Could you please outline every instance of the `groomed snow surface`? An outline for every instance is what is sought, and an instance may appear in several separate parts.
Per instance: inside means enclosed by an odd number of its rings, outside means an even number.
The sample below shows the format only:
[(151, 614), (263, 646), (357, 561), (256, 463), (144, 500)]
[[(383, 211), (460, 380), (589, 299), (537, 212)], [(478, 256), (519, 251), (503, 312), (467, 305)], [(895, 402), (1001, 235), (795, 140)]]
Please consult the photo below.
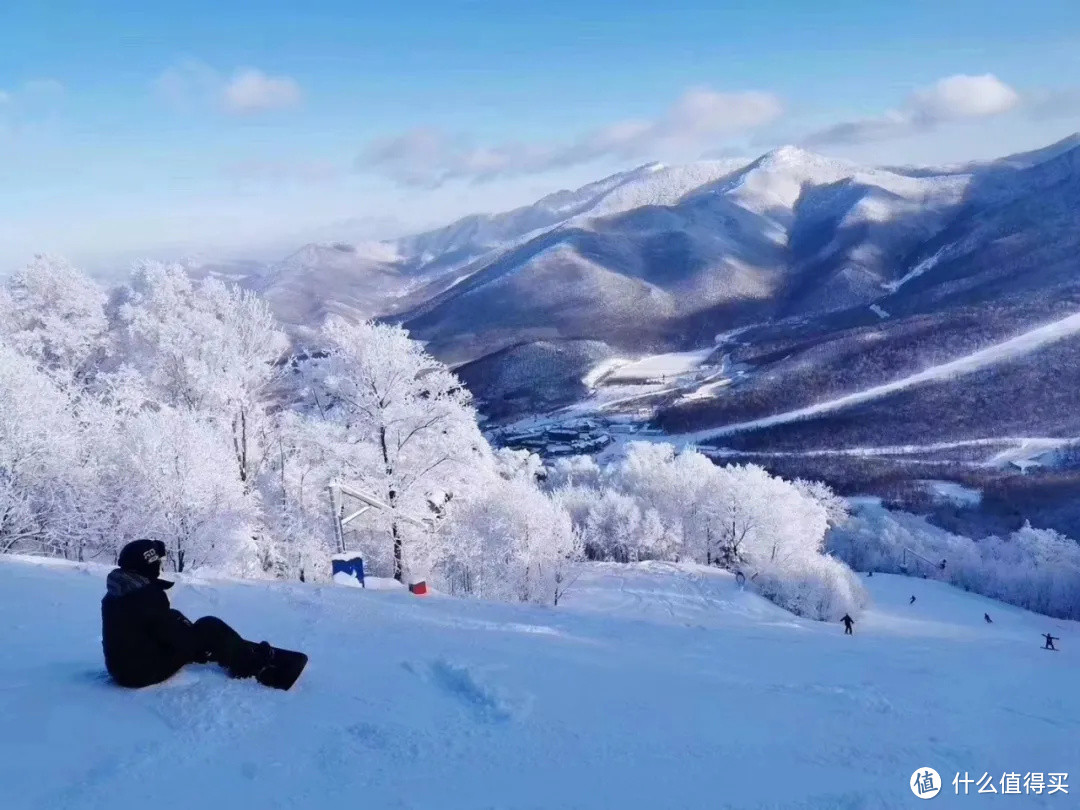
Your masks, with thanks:
[(701, 442), (734, 434), (811, 418), (870, 401), (929, 382), (954, 378), (1018, 358), (1074, 335), (1080, 332), (1080, 312), (1068, 316), (970, 354), (894, 381), (809, 406), (744, 422), (678, 435), (684, 443)]
[[(190, 616), (220, 614), (249, 637), (308, 651), (312, 663), (294, 691), (283, 693), (227, 678), (214, 666), (191, 666), (163, 685), (133, 692), (111, 685), (102, 669), (98, 607), (106, 568), (0, 557), (0, 719), (0, 807), (9, 810), (252, 808), (872, 808), (922, 806), (907, 786), (915, 768), (934, 767), (947, 781), (936, 805), (1072, 808), (1080, 783), (1067, 795), (953, 796), (953, 773), (1068, 772), (1080, 782), (1080, 624), (1041, 617), (936, 582), (881, 575), (865, 580), (876, 604), (860, 618), (850, 639), (835, 625), (800, 620), (736, 586), (730, 575), (710, 569), (659, 564), (589, 566), (558, 609), (411, 595), (397, 590), (179, 579), (172, 602)], [(1057, 653), (1039, 649), (1044, 631), (1063, 638)]]
[[(687, 374), (699, 368), (714, 351), (716, 347), (708, 347), (698, 350), (651, 355), (635, 361), (625, 361), (621, 364), (609, 363), (605, 373), (599, 376), (606, 385), (639, 381), (662, 380)], [(594, 378), (594, 383), (600, 378)]]

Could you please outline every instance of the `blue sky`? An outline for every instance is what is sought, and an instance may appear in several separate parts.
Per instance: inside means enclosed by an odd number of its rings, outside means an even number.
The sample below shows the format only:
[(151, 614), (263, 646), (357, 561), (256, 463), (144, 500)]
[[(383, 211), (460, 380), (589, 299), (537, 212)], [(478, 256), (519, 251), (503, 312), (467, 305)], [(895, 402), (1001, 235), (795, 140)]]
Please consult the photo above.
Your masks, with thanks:
[(1080, 129), (1080, 3), (1071, 0), (904, 2), (761, 0), (757, 2), (409, 2), (191, 2), (12, 0), (0, 6), (0, 273), (47, 249), (99, 270), (140, 255), (277, 256), (310, 239), (391, 237), (478, 210), (497, 210), (649, 160), (682, 161), (710, 155), (755, 154), (785, 142), (867, 162), (942, 162), (994, 156), (1043, 145)]

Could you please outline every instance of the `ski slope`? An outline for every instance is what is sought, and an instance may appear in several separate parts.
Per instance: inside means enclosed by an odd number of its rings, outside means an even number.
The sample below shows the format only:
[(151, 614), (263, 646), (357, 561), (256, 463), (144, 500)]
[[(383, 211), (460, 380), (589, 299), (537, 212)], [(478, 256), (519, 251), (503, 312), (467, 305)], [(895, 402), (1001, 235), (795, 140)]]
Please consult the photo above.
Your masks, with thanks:
[(609, 385), (622, 383), (661, 380), (680, 377), (696, 370), (716, 351), (715, 345), (706, 348), (682, 352), (674, 352), (647, 356), (633, 361), (628, 361), (618, 364), (601, 364), (601, 368), (605, 368), (605, 373), (598, 375), (592, 374), (594, 385), (600, 382)]
[[(101, 670), (98, 606), (105, 568), (0, 558), (0, 608), (5, 624), (0, 656), (0, 807), (9, 810), (236, 808), (651, 808), (896, 808), (916, 806), (907, 782), (915, 768), (934, 767), (950, 783), (935, 801), (946, 806), (984, 799), (951, 795), (953, 773), (1068, 772), (1080, 764), (1080, 697), (1076, 689), (1080, 624), (1041, 617), (934, 582), (882, 575), (865, 580), (875, 599), (848, 639), (838, 626), (801, 620), (738, 588), (729, 575), (710, 569), (659, 564), (589, 566), (558, 609), (408, 595), (402, 591), (181, 579), (171, 592), (174, 604), (192, 616), (218, 613), (250, 637), (309, 651), (312, 665), (288, 694), (225, 678), (214, 666), (191, 666), (164, 685), (131, 692), (111, 685)], [(1010, 807), (1075, 807), (1073, 795), (1009, 797)], [(1042, 631), (1062, 637), (1060, 653), (1040, 650)]]
[[(1075, 444), (1080, 444), (1080, 437), (1053, 438), (1049, 437), (1012, 437), (1003, 436), (920, 444), (876, 446), (861, 446), (841, 448), (820, 448), (786, 451), (744, 451), (723, 447), (710, 450), (710, 456), (728, 458), (783, 458), (798, 457), (813, 458), (836, 457), (911, 457), (964, 448), (986, 448), (988, 454), (983, 461), (961, 462), (953, 460), (952, 464), (968, 464), (974, 466), (1001, 466), (1012, 464), (1021, 467), (1037, 466), (1042, 458)], [(932, 459), (929, 463), (940, 463)], [(907, 458), (909, 462), (917, 459)]]
[(993, 365), (1023, 356), (1058, 341), (1080, 333), (1080, 312), (1034, 329), (1010, 339), (949, 362), (937, 365), (900, 379), (809, 406), (748, 421), (671, 436), (685, 443), (698, 443), (730, 435), (814, 417), (870, 401), (929, 382), (947, 379), (971, 373)]

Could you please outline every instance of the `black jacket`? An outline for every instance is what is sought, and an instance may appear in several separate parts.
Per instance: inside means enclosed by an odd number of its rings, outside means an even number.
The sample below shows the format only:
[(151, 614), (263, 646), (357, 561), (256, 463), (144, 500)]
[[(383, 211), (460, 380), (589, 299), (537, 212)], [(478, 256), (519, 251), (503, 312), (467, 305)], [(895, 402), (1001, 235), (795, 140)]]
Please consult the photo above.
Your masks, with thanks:
[(172, 586), (171, 582), (148, 578), (131, 571), (114, 569), (107, 578), (107, 593), (102, 600), (102, 637), (106, 668), (115, 681), (123, 686), (140, 687), (165, 680), (187, 663), (198, 659), (199, 651), (193, 648), (195, 639), (191, 622), (178, 611), (171, 608), (165, 591)]

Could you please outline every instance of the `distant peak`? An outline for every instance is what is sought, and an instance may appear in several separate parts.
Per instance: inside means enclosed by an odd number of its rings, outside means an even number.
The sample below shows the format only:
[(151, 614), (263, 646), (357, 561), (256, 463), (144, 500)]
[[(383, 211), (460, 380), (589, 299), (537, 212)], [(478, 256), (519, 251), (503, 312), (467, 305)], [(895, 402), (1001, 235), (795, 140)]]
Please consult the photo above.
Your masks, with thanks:
[(828, 157), (791, 144), (778, 147), (766, 153), (747, 167), (749, 170), (758, 169), (777, 170), (786, 172), (791, 171), (801, 174), (808, 172), (815, 175), (823, 172), (830, 175), (847, 174), (859, 170), (859, 166), (849, 161)]
[(763, 160), (770, 160), (778, 162), (799, 162), (808, 159), (819, 159), (817, 155), (792, 144), (787, 144), (769, 151), (763, 156)]

